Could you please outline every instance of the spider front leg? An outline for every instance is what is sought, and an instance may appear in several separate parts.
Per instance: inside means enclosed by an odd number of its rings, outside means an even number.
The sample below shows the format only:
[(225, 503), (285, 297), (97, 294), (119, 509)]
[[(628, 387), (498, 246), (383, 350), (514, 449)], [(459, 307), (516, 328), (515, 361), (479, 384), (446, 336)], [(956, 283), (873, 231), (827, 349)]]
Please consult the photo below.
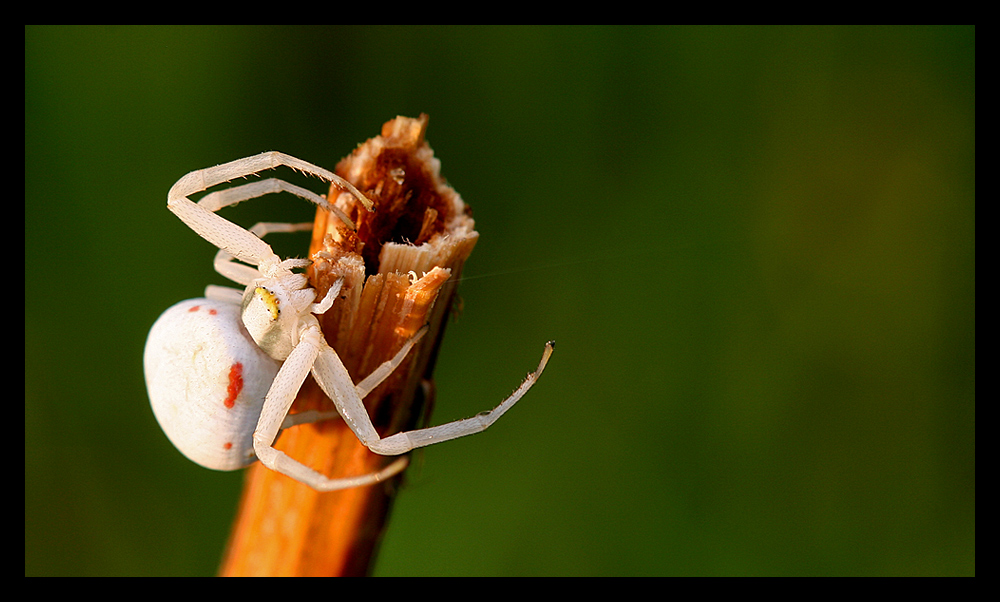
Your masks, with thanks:
[(320, 386), (334, 402), (341, 415), (361, 442), (374, 452), (383, 455), (399, 455), (414, 449), (481, 432), (490, 426), (519, 400), (535, 383), (543, 371), (554, 349), (554, 341), (548, 341), (539, 365), (512, 394), (494, 409), (469, 418), (434, 427), (398, 433), (385, 438), (380, 437), (372, 424), (358, 391), (363, 385), (367, 385), (368, 378), (355, 388), (348, 372), (337, 354), (327, 347), (320, 350), (314, 361), (313, 375)]
[(317, 323), (314, 322), (303, 329), (298, 342), (278, 372), (269, 390), (253, 437), (255, 453), (260, 462), (272, 470), (282, 473), (319, 491), (330, 491), (368, 485), (383, 481), (401, 472), (409, 462), (407, 457), (400, 458), (378, 472), (360, 476), (331, 479), (289, 457), (285, 453), (274, 448), (273, 444), (281, 428), (285, 426), (287, 413), (322, 347), (326, 347)]
[(188, 196), (228, 181), (284, 165), (330, 182), (352, 194), (370, 211), (373, 204), (349, 182), (324, 169), (282, 153), (273, 151), (190, 173), (178, 180), (168, 193), (168, 208), (197, 233), (217, 247), (225, 250), (234, 257), (251, 265), (272, 264), (278, 261), (270, 247), (253, 234), (215, 214), (220, 208), (275, 192), (286, 191), (306, 199), (336, 214), (347, 224), (352, 224), (348, 218), (320, 195), (278, 179), (271, 179), (242, 185), (208, 194), (197, 203), (190, 200)]

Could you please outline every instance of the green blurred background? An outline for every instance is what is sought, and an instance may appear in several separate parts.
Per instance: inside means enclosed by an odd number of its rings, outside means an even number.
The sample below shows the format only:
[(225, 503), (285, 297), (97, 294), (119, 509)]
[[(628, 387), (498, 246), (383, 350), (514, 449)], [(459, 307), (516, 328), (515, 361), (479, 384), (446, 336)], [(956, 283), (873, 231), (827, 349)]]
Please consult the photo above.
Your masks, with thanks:
[[(25, 571), (26, 575), (210, 575), (216, 571), (241, 487), (241, 474), (207, 471), (185, 460), (162, 435), (148, 406), (140, 364), (146, 331), (165, 308), (223, 280), (210, 268), (214, 250), (165, 209), (166, 190), (186, 172), (275, 148), (329, 168), (396, 115), (431, 114), (428, 139), (443, 164), (442, 173), (473, 208), (481, 236), (460, 288), (465, 311), (448, 329), (437, 371), (436, 424), (495, 406), (535, 366), (545, 340), (557, 339), (557, 352), (537, 387), (491, 431), (419, 453), (395, 507), (375, 571), (382, 575), (975, 575), (975, 28), (422, 28), (285, 27), (239, 28), (26, 27), (25, 32)], [(312, 219), (312, 209), (299, 199), (279, 197), (242, 204), (225, 215), (241, 223)], [(294, 240), (278, 251), (302, 255), (308, 243)]]

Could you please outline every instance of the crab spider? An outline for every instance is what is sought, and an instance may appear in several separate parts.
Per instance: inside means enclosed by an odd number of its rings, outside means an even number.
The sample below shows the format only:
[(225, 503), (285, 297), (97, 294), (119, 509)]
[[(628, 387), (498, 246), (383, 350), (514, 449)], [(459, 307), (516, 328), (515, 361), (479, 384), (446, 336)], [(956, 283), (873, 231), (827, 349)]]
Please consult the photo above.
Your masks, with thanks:
[[(259, 223), (248, 231), (215, 214), (221, 208), (277, 191), (290, 192), (335, 213), (348, 225), (352, 222), (322, 196), (278, 179), (263, 180), (213, 192), (193, 203), (188, 196), (225, 182), (284, 165), (332, 183), (356, 197), (371, 212), (373, 204), (352, 185), (331, 172), (282, 153), (270, 152), (193, 172), (181, 178), (168, 192), (168, 208), (203, 238), (219, 248), (213, 265), (220, 274), (246, 288), (242, 290), (209, 285), (205, 299), (186, 300), (167, 310), (151, 328), (144, 354), (144, 368), (151, 404), (160, 425), (177, 448), (195, 462), (217, 470), (234, 470), (258, 460), (268, 467), (323, 492), (372, 484), (401, 472), (409, 461), (403, 456), (376, 473), (332, 480), (275, 449), (273, 444), (282, 428), (341, 416), (363, 444), (378, 455), (402, 455), (413, 449), (484, 431), (520, 399), (541, 375), (555, 344), (548, 342), (538, 368), (494, 410), (439, 426), (399, 433), (383, 438), (378, 435), (361, 401), (400, 364), (426, 330), (426, 325), (393, 356), (356, 385), (335, 351), (326, 343), (315, 315), (325, 313), (335, 301), (344, 281), (337, 281), (319, 303), (305, 276), (291, 270), (308, 266), (310, 260), (279, 258), (261, 238), (273, 232), (291, 232), (311, 228), (311, 224)], [(304, 380), (310, 373), (336, 406), (336, 412), (305, 412), (293, 415), (287, 414)]]

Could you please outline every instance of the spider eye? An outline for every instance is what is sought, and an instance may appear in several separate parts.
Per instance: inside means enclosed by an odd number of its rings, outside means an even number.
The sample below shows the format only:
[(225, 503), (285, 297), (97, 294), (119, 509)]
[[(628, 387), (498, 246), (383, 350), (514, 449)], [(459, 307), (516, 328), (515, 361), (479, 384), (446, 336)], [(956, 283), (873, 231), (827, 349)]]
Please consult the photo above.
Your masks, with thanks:
[(260, 297), (260, 298), (269, 312), (273, 320), (277, 320), (280, 313), (279, 304), (279, 299), (272, 293), (268, 290), (262, 287), (255, 287), (255, 294)]

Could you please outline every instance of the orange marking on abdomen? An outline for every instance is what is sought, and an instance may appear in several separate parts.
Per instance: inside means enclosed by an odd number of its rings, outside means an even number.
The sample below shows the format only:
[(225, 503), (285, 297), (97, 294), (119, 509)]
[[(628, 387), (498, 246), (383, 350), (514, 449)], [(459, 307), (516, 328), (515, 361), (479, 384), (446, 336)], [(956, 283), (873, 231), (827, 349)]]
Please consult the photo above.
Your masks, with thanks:
[(227, 388), (227, 396), (224, 402), (225, 408), (230, 408), (234, 407), (235, 402), (243, 387), (243, 382), (242, 373), (243, 367), (241, 363), (237, 362), (231, 366), (229, 374), (229, 384)]

